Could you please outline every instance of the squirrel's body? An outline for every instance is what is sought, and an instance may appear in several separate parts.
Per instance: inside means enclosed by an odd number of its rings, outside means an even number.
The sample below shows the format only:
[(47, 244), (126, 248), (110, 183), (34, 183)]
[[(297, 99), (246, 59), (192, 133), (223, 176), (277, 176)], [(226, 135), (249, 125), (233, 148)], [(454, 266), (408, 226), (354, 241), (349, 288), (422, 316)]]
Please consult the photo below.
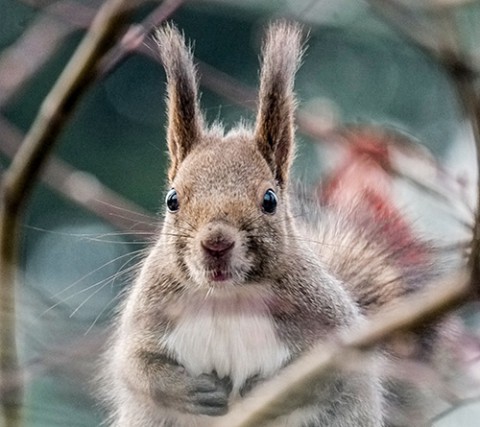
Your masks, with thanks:
[[(214, 372), (219, 380), (227, 378), (228, 405), (239, 399), (256, 383), (271, 377), (292, 360), (320, 340), (332, 337), (361, 319), (356, 306), (343, 287), (318, 260), (308, 242), (312, 238), (300, 234), (287, 210), (273, 221), (282, 231), (279, 235), (285, 250), (279, 252), (276, 240), (261, 242), (266, 248), (253, 256), (248, 246), (253, 243), (249, 235), (255, 236), (265, 224), (258, 224), (258, 211), (249, 208), (253, 198), (247, 194), (236, 194), (237, 203), (221, 203), (222, 191), (237, 191), (238, 183), (258, 176), (262, 165), (261, 158), (246, 131), (240, 130), (222, 140), (212, 132), (208, 146), (203, 147), (191, 170), (187, 162), (185, 184), (195, 194), (203, 193), (201, 186), (209, 186), (209, 199), (195, 201), (201, 204), (201, 216), (191, 217), (187, 224), (175, 224), (167, 218), (156, 244), (145, 261), (141, 272), (125, 303), (110, 366), (114, 378), (115, 395), (126, 394), (123, 400), (116, 402), (118, 414), (114, 426), (210, 426), (213, 417), (200, 414), (186, 414), (193, 409), (181, 410), (181, 402), (169, 402), (161, 397), (154, 403), (148, 395), (151, 384), (142, 383), (142, 375), (160, 361), (175, 368), (181, 365), (182, 373), (195, 378)], [(346, 427), (355, 424), (363, 427), (380, 426), (381, 394), (377, 379), (368, 368), (365, 375), (350, 375), (349, 387), (343, 385), (344, 380), (340, 374), (321, 390), (323, 411), (316, 405), (298, 409), (286, 417), (275, 421), (274, 426), (297, 427), (324, 425), (334, 407), (349, 407), (345, 414), (339, 413), (339, 423), (329, 422), (330, 426)], [(218, 231), (224, 236), (231, 233), (235, 242), (232, 255), (236, 260), (237, 275), (242, 276), (246, 270), (249, 276), (236, 285), (218, 283), (215, 287), (202, 285), (202, 271), (190, 273), (180, 267), (186, 263), (202, 262), (168, 231), (178, 229), (191, 240), (195, 239), (194, 235)], [(221, 151), (227, 161), (209, 170), (207, 183), (200, 176), (211, 163), (211, 158)], [(177, 380), (172, 378), (170, 387), (175, 388)], [(230, 220), (212, 220), (219, 216)], [(269, 169), (263, 165), (266, 178)]]
[[(368, 312), (364, 297), (385, 283), (386, 300), (396, 288), (387, 285), (396, 271), (387, 251), (375, 245), (348, 216), (325, 215), (320, 221), (301, 221), (291, 213), (288, 181), (294, 148), (294, 111), (293, 78), (301, 57), (300, 31), (296, 25), (282, 23), (271, 26), (264, 46), (258, 116), (253, 130), (242, 127), (225, 134), (219, 126), (205, 128), (197, 99), (197, 86), (192, 59), (180, 33), (168, 26), (159, 33), (160, 50), (167, 74), (169, 101), (168, 143), (171, 160), (166, 215), (161, 231), (123, 305), (112, 345), (108, 352), (105, 387), (112, 409), (111, 424), (116, 427), (207, 427), (228, 411), (229, 405), (246, 396), (255, 384), (273, 376), (286, 365), (320, 341), (330, 340), (362, 321), (362, 312)], [(267, 426), (278, 427), (383, 427), (383, 392), (373, 358), (366, 357), (356, 370), (333, 370), (327, 379), (312, 387), (310, 400), (287, 410)], [(370, 276), (375, 280), (360, 281), (369, 265), (384, 274)], [(384, 304), (381, 290), (371, 299), (374, 306)], [(398, 295), (410, 291), (399, 283)], [(392, 254), (400, 248), (390, 247)]]
[[(153, 325), (153, 330), (148, 331), (145, 324), (139, 325), (143, 334), (151, 332), (152, 336), (157, 333), (155, 351), (166, 355), (180, 365), (193, 377), (198, 377), (205, 373), (215, 372), (219, 378), (229, 378), (232, 388), (228, 399), (230, 404), (241, 398), (242, 394), (248, 390), (252, 379), (256, 382), (271, 377), (316, 339), (325, 338), (330, 327), (332, 333), (336, 332), (335, 324), (338, 318), (355, 319), (355, 313), (330, 313), (332, 325), (316, 320), (316, 315), (306, 303), (298, 307), (292, 307), (292, 300), (279, 297), (282, 289), (269, 283), (247, 283), (244, 288), (236, 290), (226, 290), (210, 295), (204, 290), (194, 291), (179, 298), (164, 296), (166, 300), (155, 307), (162, 312), (164, 326), (159, 328), (159, 324)], [(161, 404), (153, 405), (148, 403), (149, 399), (140, 389), (132, 394), (120, 407), (120, 414), (125, 413), (124, 420), (118, 422), (118, 426), (162, 426), (189, 427), (193, 426), (206, 427), (212, 424), (212, 418), (208, 416), (183, 414), (177, 410), (172, 411)], [(318, 407), (297, 410), (282, 420), (276, 420), (273, 425), (277, 427), (304, 427), (306, 421), (319, 419)], [(338, 395), (332, 380), (332, 391), (324, 391), (324, 397), (333, 408), (337, 399), (346, 404), (351, 397)], [(358, 386), (365, 398), (377, 390), (368, 390), (369, 379), (361, 379)], [(125, 353), (132, 355), (125, 347), (117, 349), (117, 354)], [(366, 420), (360, 425), (369, 426), (380, 425)], [(318, 299), (320, 295), (303, 295), (307, 298)], [(351, 418), (352, 422), (362, 422), (362, 418)], [(137, 311), (138, 307), (129, 307), (132, 313)], [(136, 421), (137, 416), (147, 417), (141, 421)], [(303, 314), (292, 315), (292, 309)], [(286, 317), (282, 323), (276, 317)], [(332, 293), (328, 286), (323, 292)], [(135, 377), (142, 375), (131, 372)], [(117, 342), (126, 343), (123, 338)], [(143, 312), (142, 316), (152, 314)], [(138, 410), (143, 406), (148, 409)]]

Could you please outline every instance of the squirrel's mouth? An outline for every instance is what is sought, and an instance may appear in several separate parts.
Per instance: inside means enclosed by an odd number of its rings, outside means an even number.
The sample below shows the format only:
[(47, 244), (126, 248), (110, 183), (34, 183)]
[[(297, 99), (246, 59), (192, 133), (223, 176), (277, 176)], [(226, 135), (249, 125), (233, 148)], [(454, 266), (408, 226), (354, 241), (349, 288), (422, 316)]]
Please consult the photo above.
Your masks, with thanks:
[(208, 281), (218, 284), (229, 281), (232, 279), (235, 273), (234, 267), (231, 263), (230, 257), (225, 257), (218, 259), (209, 257), (203, 261), (203, 272)]
[(211, 281), (214, 282), (222, 282), (226, 281), (231, 280), (232, 276), (232, 275), (229, 271), (223, 270), (213, 270), (208, 272), (208, 276)]
[(204, 253), (200, 253), (200, 257), (196, 251), (191, 258), (187, 257), (186, 261), (192, 277), (200, 284), (215, 287), (223, 287), (243, 283), (251, 265), (246, 258), (245, 254), (240, 249), (235, 253), (230, 253), (218, 257), (210, 256)]

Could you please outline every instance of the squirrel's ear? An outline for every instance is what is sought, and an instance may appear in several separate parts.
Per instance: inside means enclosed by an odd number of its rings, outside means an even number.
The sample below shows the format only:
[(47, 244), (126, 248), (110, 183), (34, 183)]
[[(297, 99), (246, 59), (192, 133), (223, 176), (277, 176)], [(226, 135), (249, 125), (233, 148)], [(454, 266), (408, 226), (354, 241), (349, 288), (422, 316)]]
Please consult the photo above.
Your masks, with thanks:
[(296, 103), (293, 88), (295, 74), (300, 64), (302, 53), (302, 33), (299, 25), (281, 21), (271, 25), (268, 30), (264, 41), (259, 98), (259, 108), (256, 122), (255, 135), (259, 149), (271, 168), (280, 186), (285, 186), (287, 182), (289, 169), (293, 158), (294, 146), (294, 116)]
[(186, 46), (184, 36), (172, 25), (166, 25), (156, 31), (156, 39), (158, 43), (160, 54), (165, 70), (167, 78), (167, 92), (168, 96), (167, 103), (168, 117), (167, 138), (171, 161), (168, 177), (172, 181), (180, 164), (195, 145), (201, 139), (203, 120), (198, 101), (198, 87), (195, 67), (193, 63), (193, 58), (190, 48)]

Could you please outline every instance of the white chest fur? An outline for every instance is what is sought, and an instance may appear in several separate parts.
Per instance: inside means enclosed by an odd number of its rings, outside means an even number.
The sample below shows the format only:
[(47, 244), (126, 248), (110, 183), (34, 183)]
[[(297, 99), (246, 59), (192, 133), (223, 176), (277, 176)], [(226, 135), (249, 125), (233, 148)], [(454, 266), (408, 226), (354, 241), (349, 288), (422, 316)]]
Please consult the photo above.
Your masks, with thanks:
[(253, 284), (248, 290), (227, 291), (214, 295), (197, 294), (188, 297), (176, 307), (175, 327), (163, 342), (167, 350), (193, 375), (216, 371), (220, 377), (229, 376), (233, 384), (233, 395), (236, 395), (247, 379), (253, 376), (268, 377), (284, 365), (289, 356), (288, 348), (278, 339), (268, 308), (268, 294)]

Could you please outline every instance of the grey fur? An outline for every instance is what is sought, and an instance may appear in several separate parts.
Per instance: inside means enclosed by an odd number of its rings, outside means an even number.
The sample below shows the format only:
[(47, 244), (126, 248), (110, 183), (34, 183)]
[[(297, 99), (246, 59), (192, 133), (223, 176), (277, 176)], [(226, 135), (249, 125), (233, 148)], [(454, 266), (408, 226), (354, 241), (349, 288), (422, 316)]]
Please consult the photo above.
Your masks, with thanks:
[[(294, 107), (293, 79), (301, 57), (301, 33), (298, 25), (281, 22), (272, 25), (268, 31), (263, 51), (259, 111), (254, 133), (239, 127), (225, 136), (221, 131), (204, 129), (198, 105), (197, 86), (191, 54), (177, 30), (171, 25), (159, 31), (158, 38), (168, 80), (169, 115), (168, 140), (171, 159), (169, 183), (178, 193), (180, 208), (176, 213), (167, 213), (162, 229), (122, 307), (112, 344), (106, 354), (105, 385), (112, 413), (111, 425), (117, 427), (204, 427), (226, 411), (231, 403), (246, 396), (251, 387), (273, 375), (320, 340), (329, 339), (363, 320), (357, 306), (334, 271), (319, 258), (291, 214), (287, 189), (288, 174), (294, 151)], [(382, 391), (374, 359), (355, 372), (333, 371), (330, 378), (312, 388), (312, 400), (268, 425), (277, 427), (379, 427), (383, 426)], [(262, 212), (263, 196), (268, 189), (273, 189), (279, 199), (275, 214)]]

